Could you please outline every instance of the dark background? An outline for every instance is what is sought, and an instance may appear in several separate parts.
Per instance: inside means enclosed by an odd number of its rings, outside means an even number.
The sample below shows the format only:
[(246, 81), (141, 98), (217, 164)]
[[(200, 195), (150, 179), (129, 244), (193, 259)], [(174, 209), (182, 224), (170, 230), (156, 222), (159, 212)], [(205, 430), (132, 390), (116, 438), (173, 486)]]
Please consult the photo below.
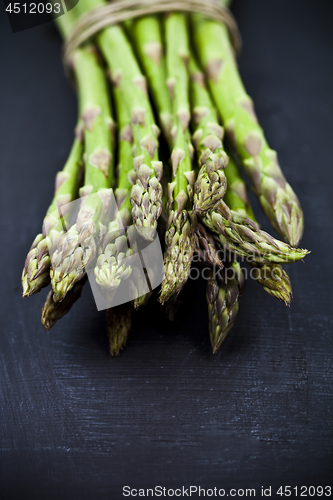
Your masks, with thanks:
[[(257, 0), (247, 1), (235, 0), (233, 7), (245, 44), (238, 64), (271, 146), (277, 150), (284, 172), (302, 201), (306, 223), (302, 246), (312, 250), (310, 257), (288, 268), (293, 285), (294, 297), (290, 309), (267, 295), (256, 283), (248, 281), (236, 324), (219, 353), (211, 355), (203, 283), (190, 282), (181, 315), (174, 324), (166, 322), (155, 300), (134, 316), (134, 327), (125, 350), (116, 360), (109, 357), (104, 313), (98, 313), (88, 286), (71, 313), (46, 334), (40, 325), (40, 313), (47, 291), (24, 301), (21, 297), (20, 275), (26, 254), (35, 235), (40, 231), (42, 219), (53, 193), (53, 181), (56, 170), (61, 169), (70, 147), (76, 118), (76, 99), (61, 64), (61, 42), (51, 23), (13, 35), (3, 10), (0, 23), (0, 166), (1, 239), (0, 434), (0, 498), (5, 499), (122, 499), (122, 486), (141, 487), (193, 485), (226, 488), (255, 488), (285, 485), (332, 485), (333, 458), (332, 435), (332, 283), (333, 175), (333, 64), (332, 0)], [(259, 210), (260, 222), (267, 226)]]

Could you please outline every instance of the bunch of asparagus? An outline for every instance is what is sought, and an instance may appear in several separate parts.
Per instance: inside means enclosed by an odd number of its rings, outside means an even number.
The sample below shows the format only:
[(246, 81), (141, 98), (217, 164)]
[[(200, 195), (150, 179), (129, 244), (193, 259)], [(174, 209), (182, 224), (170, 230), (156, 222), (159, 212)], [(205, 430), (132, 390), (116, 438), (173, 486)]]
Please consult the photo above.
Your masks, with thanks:
[[(120, 285), (134, 271), (125, 261), (136, 250), (128, 247), (125, 229), (151, 242), (164, 230), (164, 275), (159, 296), (168, 317), (173, 318), (179, 305), (178, 297), (189, 277), (193, 262), (203, 267), (202, 274), (206, 280), (210, 338), (213, 352), (217, 351), (235, 322), (245, 283), (243, 261), (250, 266), (252, 276), (268, 293), (289, 305), (293, 293), (289, 277), (281, 265), (303, 259), (309, 251), (297, 248), (303, 231), (303, 215), (298, 199), (279, 167), (276, 152), (270, 149), (240, 77), (226, 26), (193, 13), (172, 12), (164, 15), (150, 15), (108, 27), (72, 53), (70, 63), (78, 98), (78, 118), (73, 145), (64, 168), (56, 177), (54, 198), (45, 216), (42, 231), (35, 239), (27, 256), (22, 275), (23, 297), (29, 296), (52, 284), (42, 311), (42, 323), (46, 331), (67, 313), (80, 296), (86, 277), (87, 266), (94, 262), (95, 283), (109, 296), (115, 296)], [(108, 309), (107, 318), (111, 354), (116, 356), (125, 345), (131, 326), (132, 305), (128, 303)], [(76, 7), (56, 20), (61, 36), (66, 39), (81, 16), (106, 2), (102, 0), (81, 0)], [(261, 230), (256, 221), (248, 199), (246, 185), (239, 167), (243, 168), (266, 215), (281, 241)], [(115, 195), (119, 211), (116, 219), (105, 225), (103, 217), (108, 208), (111, 189)], [(83, 198), (74, 221), (65, 208), (79, 197)], [(144, 305), (153, 291), (141, 293), (138, 287), (134, 308)], [(162, 158), (159, 146), (161, 133), (169, 150), (167, 159)], [(227, 7), (228, 0), (220, 0), (222, 6)]]

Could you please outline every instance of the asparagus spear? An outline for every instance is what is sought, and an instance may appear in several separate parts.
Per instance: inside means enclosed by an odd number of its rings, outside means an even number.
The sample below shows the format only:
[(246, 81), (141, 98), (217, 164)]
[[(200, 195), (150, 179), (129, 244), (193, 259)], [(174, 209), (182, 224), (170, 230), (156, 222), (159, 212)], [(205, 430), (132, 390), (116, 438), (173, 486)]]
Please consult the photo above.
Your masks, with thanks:
[(136, 288), (132, 291), (135, 298), (133, 304), (136, 309), (145, 304), (152, 293), (145, 293), (147, 279), (144, 283), (140, 281), (142, 277), (137, 269), (133, 270), (128, 258), (138, 251), (136, 231), (132, 223), (130, 193), (136, 178), (132, 163), (132, 145), (133, 137), (130, 122), (130, 116), (119, 88), (115, 85), (114, 93), (119, 129), (119, 153), (118, 176), (118, 185), (115, 194), (119, 211), (115, 221), (110, 222), (108, 230), (103, 239), (99, 249), (99, 256), (94, 270), (96, 281), (111, 299), (115, 295), (116, 290), (122, 281), (132, 276), (131, 286)]
[(160, 301), (162, 305), (173, 293), (178, 293), (188, 278), (194, 249), (192, 210), (193, 204), (193, 190), (195, 175), (192, 169), (191, 156), (192, 147), (188, 129), (190, 117), (190, 109), (188, 95), (188, 77), (187, 66), (189, 54), (189, 45), (186, 18), (182, 13), (172, 13), (165, 18), (166, 52), (168, 80), (168, 86), (172, 97), (174, 126), (171, 132), (173, 140), (173, 148), (171, 156), (172, 166), (172, 181), (168, 187), (168, 222), (165, 236), (166, 248), (164, 258), (164, 277), (161, 287)]
[(259, 227), (250, 219), (230, 210), (224, 201), (220, 200), (218, 206), (213, 210), (201, 217), (203, 222), (210, 230), (214, 232), (223, 248), (240, 256), (261, 263), (288, 263), (300, 260), (306, 256), (309, 252), (303, 249), (291, 247), (287, 244), (275, 239), (268, 233), (259, 229)]
[[(44, 219), (42, 233), (37, 235), (33, 243), (27, 256), (22, 274), (23, 297), (27, 297), (39, 291), (50, 283), (50, 277), (49, 272), (51, 264), (49, 242), (46, 238), (53, 231), (53, 241), (58, 238), (63, 232), (63, 221), (62, 207), (76, 198), (78, 193), (78, 180), (82, 154), (82, 144), (83, 140), (82, 123), (79, 115), (78, 123), (75, 130), (75, 138), (68, 158), (62, 171), (57, 173), (55, 183), (55, 192), (53, 200), (48, 210)], [(64, 37), (68, 36), (72, 26), (73, 18), (70, 13), (62, 18), (61, 22), (57, 21), (59, 29)]]
[(133, 23), (133, 38), (137, 51), (139, 60), (144, 70), (153, 101), (158, 114), (160, 124), (165, 137), (169, 144), (171, 140), (172, 116), (172, 105), (170, 95), (166, 83), (166, 71), (165, 58), (163, 52), (163, 45), (161, 25), (158, 17), (153, 15), (136, 19)]
[(191, 17), (194, 42), (201, 66), (205, 68), (210, 90), (223, 121), (227, 135), (231, 139), (241, 158), (244, 168), (252, 183), (256, 194), (266, 215), (274, 228), (286, 242), (296, 247), (303, 233), (303, 216), (299, 201), (291, 187), (287, 182), (279, 166), (276, 152), (270, 149), (255, 114), (251, 98), (247, 95), (237, 69), (229, 39), (226, 26), (194, 14)]
[[(162, 303), (167, 300), (174, 293), (178, 292), (187, 279), (193, 254), (193, 232), (191, 226), (191, 217), (189, 213), (193, 199), (194, 172), (192, 171), (191, 158), (193, 154), (193, 149), (188, 129), (190, 109), (188, 95), (188, 76), (186, 67), (189, 53), (188, 48), (187, 29), (185, 17), (180, 14), (171, 14), (165, 22), (168, 84), (171, 98), (166, 95), (165, 72), (165, 64), (163, 54), (161, 50), (161, 38), (160, 27), (156, 18), (151, 16), (135, 21), (134, 39), (137, 46), (141, 64), (147, 70), (149, 86), (152, 90), (152, 96), (163, 127), (166, 138), (172, 151), (173, 182), (169, 184), (166, 208), (169, 216), (165, 238), (166, 242), (166, 250), (164, 258), (165, 279), (162, 284), (162, 290), (160, 299)], [(169, 132), (171, 101), (172, 105), (174, 127)], [(151, 28), (148, 34), (147, 26)]]
[(207, 211), (215, 206), (224, 195), (226, 191), (226, 178), (224, 173), (224, 169), (228, 161), (228, 157), (224, 151), (222, 142), (223, 134), (223, 128), (219, 125), (216, 111), (205, 85), (204, 75), (200, 70), (193, 56), (190, 56), (189, 69), (191, 83), (190, 87), (193, 107), (192, 116), (195, 132), (193, 136), (193, 143), (197, 151), (200, 170), (194, 188), (194, 208), (198, 213)]
[(207, 279), (206, 300), (207, 300), (209, 320), (209, 331), (213, 353), (217, 352), (221, 344), (232, 327), (238, 313), (239, 307), (239, 299), (243, 291), (245, 284), (245, 279), (240, 266), (235, 257), (223, 251), (224, 263), (219, 259), (221, 258), (219, 244), (214, 240), (213, 236), (202, 224), (198, 223), (196, 227), (196, 251), (199, 258), (199, 262), (203, 265), (208, 266), (208, 276), (204, 274), (205, 279)]
[[(162, 50), (162, 39), (161, 30), (158, 20), (153, 15), (148, 17), (136, 20), (134, 24), (134, 39), (137, 47), (140, 61), (148, 76), (148, 84), (152, 92), (152, 96), (160, 119), (165, 136), (173, 153), (172, 159), (174, 164), (180, 152), (177, 148), (176, 140), (181, 150), (189, 151), (191, 158), (192, 152), (192, 146), (187, 128), (182, 137), (177, 137), (176, 132), (182, 133), (184, 127), (171, 129), (174, 135), (170, 134), (171, 100), (168, 94), (165, 79), (165, 62)], [(188, 51), (184, 18), (178, 23), (178, 26), (169, 28), (168, 40), (172, 39), (174, 35), (173, 30), (182, 32), (182, 41), (176, 38), (173, 47), (172, 44), (167, 52), (169, 78), (168, 82), (173, 100), (175, 123), (179, 120), (179, 112), (186, 128), (189, 110), (189, 106), (187, 94), (188, 90), (187, 76), (184, 70), (188, 59)], [(166, 270), (169, 270), (168, 279), (172, 282), (178, 281), (174, 266), (169, 260), (169, 251), (167, 250), (165, 258)], [(169, 209), (174, 203), (173, 183), (169, 187), (169, 200), (165, 205)], [(183, 256), (176, 253), (175, 258), (180, 260), (185, 257), (189, 262), (191, 257), (186, 255), (187, 248), (183, 245)], [(187, 170), (191, 170), (189, 155), (183, 161), (184, 167), (187, 159)], [(194, 176), (192, 172), (185, 173), (193, 184)], [(175, 300), (170, 298), (166, 303), (169, 309), (174, 309), (169, 304)], [(184, 230), (189, 231), (190, 227), (187, 223)], [(180, 236), (176, 233), (171, 235), (176, 239)], [(188, 244), (188, 240), (182, 238), (184, 245)], [(179, 253), (180, 244), (174, 250)], [(171, 248), (175, 246), (173, 242), (169, 241)], [(180, 80), (180, 84), (176, 86), (177, 78)], [(177, 93), (181, 96), (177, 103)], [(165, 289), (166, 280), (161, 287)], [(174, 175), (174, 183), (178, 180)], [(197, 236), (193, 233), (193, 237), (197, 240)], [(187, 188), (191, 188), (191, 184)]]
[[(155, 16), (148, 16), (134, 20), (133, 38), (137, 48), (138, 56), (147, 76), (148, 85), (151, 91), (153, 101), (158, 114), (160, 123), (165, 137), (171, 150), (173, 150), (176, 130), (176, 128), (172, 129), (173, 119), (173, 107), (171, 97), (174, 93), (172, 87), (174, 82), (171, 78), (168, 83), (172, 85), (168, 90), (166, 78), (167, 78), (166, 65), (162, 44), (162, 31), (159, 19)], [(190, 142), (189, 131), (185, 130), (185, 148), (188, 148), (191, 157), (192, 151), (192, 146)], [(165, 206), (169, 208), (173, 201), (165, 196)], [(170, 265), (170, 272), (172, 272), (172, 265)], [(134, 304), (139, 305), (138, 300)], [(179, 133), (182, 134), (182, 127)], [(167, 303), (170, 303), (170, 298)]]
[[(133, 221), (140, 235), (147, 240), (153, 240), (156, 232), (157, 222), (162, 210), (162, 188), (160, 182), (164, 165), (158, 160), (158, 140), (159, 130), (155, 122), (146, 87), (146, 81), (141, 72), (131, 46), (121, 27), (113, 25), (103, 30), (97, 36), (97, 42), (108, 64), (114, 84), (119, 87), (130, 112), (134, 146), (133, 151), (134, 158), (133, 162), (137, 175), (137, 180), (132, 189), (131, 198)], [(81, 13), (88, 11), (96, 6), (105, 4), (105, 0), (80, 0), (78, 7)]]
[(85, 174), (84, 185), (79, 192), (81, 197), (88, 195), (82, 202), (75, 224), (59, 240), (56, 251), (52, 254), (51, 282), (54, 293), (54, 301), (61, 301), (74, 284), (84, 276), (86, 267), (95, 257), (100, 235), (101, 222), (111, 200), (109, 189), (113, 179), (113, 146), (112, 135), (113, 125), (106, 81), (103, 70), (99, 63), (95, 49), (88, 45), (81, 49), (77, 49), (72, 59), (72, 63), (79, 93), (81, 115), (84, 125), (85, 155)]
[[(249, 263), (253, 270), (253, 277), (263, 286), (265, 291), (271, 295), (283, 301), (289, 306), (292, 294), (291, 282), (288, 275), (279, 264), (261, 264), (250, 260)], [(231, 154), (230, 159), (225, 171), (227, 177), (228, 187), (227, 192), (224, 199), (227, 205), (234, 211), (240, 214), (248, 217), (256, 223), (255, 217), (249, 202), (245, 183)]]
[(82, 157), (82, 124), (79, 122), (76, 128), (75, 139), (68, 158), (62, 171), (57, 173), (55, 181), (55, 192), (53, 200), (47, 211), (43, 224), (43, 229), (42, 233), (37, 235), (26, 258), (25, 265), (22, 274), (22, 279), (23, 297), (27, 297), (39, 291), (50, 283), (50, 270), (51, 262), (47, 237), (52, 230), (59, 235), (62, 233), (62, 221), (61, 208), (72, 201), (77, 197), (78, 191), (79, 173)]
[(239, 299), (243, 291), (245, 284), (245, 279), (239, 263), (237, 262), (236, 258), (223, 251), (224, 263), (220, 259), (220, 253), (219, 244), (214, 240), (213, 236), (202, 224), (198, 223), (196, 227), (196, 251), (199, 258), (199, 262), (203, 265), (208, 266), (208, 276), (204, 274), (205, 279), (207, 279), (206, 298), (208, 307), (209, 323), (209, 331), (213, 353), (217, 352), (221, 344), (232, 327), (238, 313), (239, 307)]
[(224, 200), (228, 207), (239, 214), (252, 220), (257, 223), (256, 219), (249, 201), (247, 191), (247, 187), (236, 164), (234, 155), (230, 153), (228, 148), (229, 157), (229, 161), (227, 166), (225, 172), (227, 179), (227, 189)]
[(118, 137), (119, 149), (118, 178), (118, 185), (115, 194), (119, 211), (115, 220), (110, 222), (107, 233), (104, 236), (99, 249), (99, 256), (94, 270), (96, 281), (107, 293), (113, 294), (115, 289), (119, 286), (121, 280), (129, 277), (131, 273), (131, 267), (126, 264), (126, 258), (134, 253), (128, 246), (127, 239), (122, 229), (128, 227), (132, 222), (130, 196), (130, 192), (136, 178), (132, 163), (132, 152), (133, 140), (132, 129), (130, 125), (130, 116), (119, 88), (115, 86), (114, 93), (119, 131)]
[[(148, 16), (134, 20), (133, 38), (137, 48), (138, 56), (148, 78), (148, 83), (164, 134), (171, 150), (174, 148), (176, 137), (176, 128), (172, 128), (173, 118), (173, 109), (176, 105), (174, 102), (172, 106), (171, 96), (174, 96), (174, 75), (169, 73), (169, 92), (166, 83), (166, 63), (162, 48), (162, 36), (160, 23), (156, 16)], [(192, 146), (187, 128), (182, 139), (177, 139), (183, 148), (188, 149), (191, 158), (192, 152)], [(189, 112), (188, 101), (185, 97), (185, 108), (179, 116), (186, 120), (186, 114)], [(167, 199), (165, 205), (168, 209), (174, 202), (170, 188), (172, 191), (172, 184), (169, 188), (169, 203)], [(169, 68), (173, 63), (170, 59), (175, 56), (170, 56), (171, 52), (168, 52)], [(183, 46), (185, 58), (185, 63), (187, 58), (186, 54), (187, 48)], [(183, 82), (185, 82), (183, 71), (181, 68), (181, 77)], [(169, 269), (171, 274), (174, 268), (171, 263)], [(183, 126), (179, 130), (179, 134), (183, 134)], [(177, 60), (176, 65), (184, 64)], [(168, 251), (165, 256), (165, 262), (168, 257)], [(187, 161), (189, 166), (189, 159), (187, 154)], [(175, 115), (180, 110), (175, 110)], [(166, 285), (165, 280), (162, 288)], [(170, 298), (167, 303), (170, 303)]]
[(67, 314), (74, 304), (81, 296), (83, 286), (86, 281), (86, 276), (85, 278), (76, 283), (70, 291), (66, 295), (63, 301), (59, 302), (55, 302), (53, 299), (53, 293), (52, 289), (48, 294), (46, 300), (42, 309), (41, 321), (44, 328), (47, 331), (54, 326), (57, 321)]
[(132, 265), (128, 258), (138, 253), (139, 249), (135, 237), (136, 233), (135, 226), (132, 225), (127, 228), (126, 234), (118, 236), (112, 243), (108, 243), (105, 248), (103, 242), (101, 246), (101, 255), (98, 257), (95, 272), (96, 281), (106, 294), (108, 298), (112, 300), (121, 282), (127, 279), (131, 276), (131, 281), (129, 285), (129, 293), (131, 297), (135, 297), (133, 300), (133, 304), (136, 309), (146, 303), (151, 295), (151, 290), (148, 291), (149, 288), (147, 278), (147, 274), (143, 267), (144, 277), (142, 274), (142, 269)]
[(125, 347), (128, 336), (130, 332), (132, 323), (131, 318), (131, 307), (130, 302), (113, 308), (108, 309), (106, 314), (107, 318), (107, 330), (109, 339), (110, 353), (113, 356), (119, 355), (121, 350)]
[(213, 353), (216, 353), (232, 327), (237, 316), (239, 308), (239, 299), (244, 289), (245, 283), (244, 276), (240, 266), (236, 260), (232, 261), (226, 260), (224, 268), (217, 273), (213, 270), (210, 273), (207, 283), (206, 297), (208, 306), (209, 324), (209, 329), (210, 337)]
[(49, 285), (50, 281), (49, 270), (51, 264), (48, 247), (41, 233), (36, 236), (27, 255), (22, 273), (21, 281), (23, 292), (23, 297), (27, 297), (38, 292), (43, 288)]

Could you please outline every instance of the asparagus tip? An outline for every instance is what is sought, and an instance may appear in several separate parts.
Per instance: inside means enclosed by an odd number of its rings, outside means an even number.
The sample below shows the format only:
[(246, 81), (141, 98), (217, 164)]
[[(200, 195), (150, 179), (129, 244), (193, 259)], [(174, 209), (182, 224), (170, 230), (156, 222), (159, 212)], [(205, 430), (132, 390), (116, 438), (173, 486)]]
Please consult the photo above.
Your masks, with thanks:
[(130, 302), (107, 310), (107, 329), (109, 340), (109, 345), (110, 353), (112, 357), (118, 356), (123, 348), (125, 347), (127, 340), (129, 334), (131, 329), (131, 307)]
[(137, 231), (140, 236), (147, 241), (154, 241), (157, 229), (157, 222), (155, 222), (151, 227), (145, 226), (135, 225)]
[(50, 281), (49, 273), (45, 272), (36, 278), (37, 279), (30, 280), (26, 274), (22, 277), (22, 297), (25, 298), (29, 297), (41, 291), (41, 289), (49, 285)]

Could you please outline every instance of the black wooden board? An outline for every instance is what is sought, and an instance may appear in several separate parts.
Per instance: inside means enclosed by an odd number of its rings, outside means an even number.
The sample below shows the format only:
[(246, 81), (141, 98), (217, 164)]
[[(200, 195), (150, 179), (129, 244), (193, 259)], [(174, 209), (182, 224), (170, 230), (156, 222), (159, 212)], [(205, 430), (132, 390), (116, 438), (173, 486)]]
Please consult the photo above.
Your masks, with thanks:
[[(61, 64), (61, 43), (55, 28), (50, 24), (13, 34), (2, 7), (0, 30), (0, 138), (1, 270), (0, 289), (1, 319), (0, 354), (0, 498), (5, 499), (123, 499), (122, 489), (126, 484), (132, 488), (198, 486), (209, 488), (256, 488), (256, 496), (261, 496), (261, 486), (272, 487), (272, 498), (281, 498), (274, 493), (279, 486), (332, 486), (333, 457), (332, 352), (333, 343), (332, 328), (333, 160), (333, 61), (332, 0), (235, 0), (233, 11), (239, 23), (244, 45), (239, 67), (271, 146), (277, 150), (284, 172), (298, 194), (304, 208), (306, 224), (302, 245), (313, 252), (303, 262), (288, 267), (295, 292), (290, 309), (269, 296), (254, 282), (248, 281), (237, 323), (218, 354), (211, 354), (208, 334), (204, 282), (190, 282), (180, 315), (174, 324), (166, 322), (155, 299), (135, 315), (133, 331), (125, 351), (116, 360), (109, 357), (104, 313), (98, 313), (88, 286), (70, 314), (46, 334), (38, 321), (46, 291), (24, 301), (21, 297), (20, 276), (25, 255), (35, 235), (40, 231), (42, 217), (52, 196), (54, 174), (61, 168), (70, 147), (76, 116), (76, 98)], [(255, 202), (260, 222), (269, 228)]]

